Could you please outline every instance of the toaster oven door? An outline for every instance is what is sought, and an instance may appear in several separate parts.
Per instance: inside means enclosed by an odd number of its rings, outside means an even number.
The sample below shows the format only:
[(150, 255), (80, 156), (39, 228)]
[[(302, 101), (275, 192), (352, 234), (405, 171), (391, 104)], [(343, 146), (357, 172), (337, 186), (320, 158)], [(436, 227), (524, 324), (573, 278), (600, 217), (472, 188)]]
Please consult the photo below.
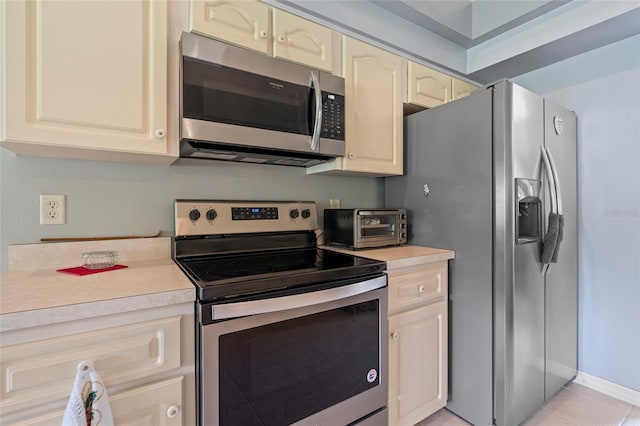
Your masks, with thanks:
[(365, 211), (359, 211), (355, 217), (355, 227), (354, 232), (356, 240), (353, 245), (357, 248), (376, 247), (380, 246), (400, 244), (406, 242), (406, 224), (402, 211), (385, 211), (367, 210)]

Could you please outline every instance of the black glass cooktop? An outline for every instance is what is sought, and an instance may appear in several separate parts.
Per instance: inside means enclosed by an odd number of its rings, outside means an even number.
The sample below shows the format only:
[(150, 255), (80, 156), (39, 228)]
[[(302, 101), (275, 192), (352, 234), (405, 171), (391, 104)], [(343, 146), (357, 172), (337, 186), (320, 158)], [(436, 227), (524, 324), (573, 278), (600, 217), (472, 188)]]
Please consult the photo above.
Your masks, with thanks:
[(382, 273), (386, 266), (384, 262), (364, 258), (352, 255), (339, 253), (314, 247), (310, 248), (268, 251), (240, 254), (227, 254), (181, 259), (177, 262), (196, 286), (198, 290), (198, 298), (202, 301), (240, 297), (289, 289), (333, 281), (348, 280), (359, 277)]

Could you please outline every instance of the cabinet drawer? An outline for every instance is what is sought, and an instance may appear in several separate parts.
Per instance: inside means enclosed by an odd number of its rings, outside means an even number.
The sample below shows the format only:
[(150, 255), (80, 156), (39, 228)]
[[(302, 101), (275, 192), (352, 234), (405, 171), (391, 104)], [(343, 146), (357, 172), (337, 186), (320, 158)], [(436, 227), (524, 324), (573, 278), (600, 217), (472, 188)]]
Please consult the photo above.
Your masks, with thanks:
[(181, 364), (180, 354), (181, 346), (180, 326), (181, 316), (167, 318), (57, 337), (3, 347), (0, 363), (1, 395), (0, 411), (5, 415), (21, 410), (44, 404), (68, 399), (75, 377), (78, 364), (84, 360), (91, 360), (107, 387), (125, 383), (137, 379), (179, 368)]
[(447, 262), (437, 262), (435, 263), (388, 271), (389, 289), (389, 311), (390, 313), (428, 303), (437, 299), (446, 297), (447, 293)]
[[(139, 387), (110, 396), (110, 404), (115, 425), (150, 425), (177, 426), (182, 425), (182, 376)], [(64, 409), (43, 415), (32, 417), (7, 426), (46, 426), (62, 424), (64, 416)]]

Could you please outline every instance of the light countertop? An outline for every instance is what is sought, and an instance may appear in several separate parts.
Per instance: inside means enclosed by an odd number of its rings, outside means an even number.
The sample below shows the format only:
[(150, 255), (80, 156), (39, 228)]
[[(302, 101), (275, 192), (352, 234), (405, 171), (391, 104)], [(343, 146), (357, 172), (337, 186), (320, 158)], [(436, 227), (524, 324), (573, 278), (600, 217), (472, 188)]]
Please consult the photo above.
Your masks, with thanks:
[(387, 263), (387, 269), (392, 270), (398, 268), (408, 267), (420, 264), (444, 261), (455, 258), (455, 252), (451, 250), (438, 248), (424, 247), (412, 245), (402, 245), (400, 246), (394, 246), (370, 249), (354, 250), (339, 248), (332, 246), (323, 246), (323, 248), (367, 258), (384, 261)]
[[(0, 278), (0, 332), (40, 325), (194, 301), (196, 294), (194, 286), (171, 258), (170, 238), (118, 240), (80, 243), (56, 243), (9, 246), (9, 272)], [(128, 268), (81, 276), (58, 272), (55, 269), (81, 266), (80, 253), (93, 250), (117, 250), (119, 255), (118, 264), (125, 264)]]

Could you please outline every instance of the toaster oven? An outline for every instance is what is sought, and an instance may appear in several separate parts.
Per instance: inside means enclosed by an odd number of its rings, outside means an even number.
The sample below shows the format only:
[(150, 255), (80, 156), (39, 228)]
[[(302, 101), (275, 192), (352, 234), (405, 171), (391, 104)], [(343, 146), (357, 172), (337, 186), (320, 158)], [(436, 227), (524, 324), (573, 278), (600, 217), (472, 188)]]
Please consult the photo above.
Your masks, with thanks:
[(324, 222), (325, 244), (332, 246), (341, 246), (353, 249), (369, 248), (405, 244), (407, 240), (407, 217), (405, 209), (324, 209)]

